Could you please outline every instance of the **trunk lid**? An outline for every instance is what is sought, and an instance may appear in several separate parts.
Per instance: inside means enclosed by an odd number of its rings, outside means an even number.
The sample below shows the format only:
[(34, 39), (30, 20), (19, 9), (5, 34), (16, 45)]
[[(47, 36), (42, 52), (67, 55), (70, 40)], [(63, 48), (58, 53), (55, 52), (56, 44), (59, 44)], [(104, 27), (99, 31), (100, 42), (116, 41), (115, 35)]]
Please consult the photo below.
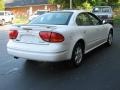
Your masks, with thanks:
[(20, 28), (18, 36), (16, 40), (16, 42), (22, 43), (33, 44), (48, 44), (48, 42), (43, 41), (41, 37), (40, 39), (39, 33), (42, 31), (52, 31), (57, 28), (56, 27), (56, 26), (41, 25), (40, 25), (28, 25), (24, 26), (19, 26), (19, 30)]

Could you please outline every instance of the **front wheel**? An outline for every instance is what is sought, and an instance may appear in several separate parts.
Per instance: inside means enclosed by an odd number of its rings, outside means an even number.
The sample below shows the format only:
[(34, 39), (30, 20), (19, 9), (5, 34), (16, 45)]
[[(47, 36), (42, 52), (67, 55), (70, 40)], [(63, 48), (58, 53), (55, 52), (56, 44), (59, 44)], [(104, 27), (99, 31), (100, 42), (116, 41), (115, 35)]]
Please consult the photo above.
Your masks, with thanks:
[(80, 43), (77, 43), (74, 48), (73, 51), (71, 60), (73, 65), (76, 67), (78, 67), (80, 64), (83, 58), (83, 52), (82, 47)]

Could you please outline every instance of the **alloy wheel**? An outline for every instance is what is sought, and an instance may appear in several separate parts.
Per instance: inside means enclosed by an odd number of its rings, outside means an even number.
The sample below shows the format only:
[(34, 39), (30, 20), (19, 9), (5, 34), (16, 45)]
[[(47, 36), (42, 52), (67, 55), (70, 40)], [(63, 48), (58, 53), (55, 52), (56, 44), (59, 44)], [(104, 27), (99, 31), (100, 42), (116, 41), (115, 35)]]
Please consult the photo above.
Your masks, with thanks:
[(81, 46), (79, 42), (74, 48), (72, 58), (72, 62), (74, 66), (79, 66), (83, 58), (83, 51)]

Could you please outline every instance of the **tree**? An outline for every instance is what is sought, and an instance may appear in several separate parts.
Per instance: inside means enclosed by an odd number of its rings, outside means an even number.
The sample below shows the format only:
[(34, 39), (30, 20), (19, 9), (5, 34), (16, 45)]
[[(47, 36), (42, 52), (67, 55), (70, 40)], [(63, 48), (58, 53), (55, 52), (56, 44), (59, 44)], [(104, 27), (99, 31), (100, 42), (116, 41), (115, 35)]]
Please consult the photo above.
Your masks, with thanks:
[(61, 8), (69, 8), (69, 6), (70, 0), (48, 0), (49, 3), (54, 4), (60, 4), (61, 6)]
[(111, 6), (116, 4), (120, 1), (118, 0), (90, 0), (93, 2), (91, 2), (93, 6), (100, 5), (98, 6), (103, 5), (107, 5)]
[(0, 0), (0, 10), (4, 10), (5, 8), (5, 4), (4, 0)]
[[(82, 7), (86, 9), (91, 8), (93, 6), (107, 5), (111, 6), (117, 4), (119, 2), (120, 2), (119, 0), (73, 0), (73, 8), (81, 7), (80, 8)], [(48, 3), (56, 4), (60, 4), (62, 8), (69, 8), (69, 6), (70, 0), (47, 0), (50, 2)]]
[[(73, 8), (83, 8), (87, 9), (92, 7), (91, 6), (95, 3), (93, 2), (97, 0), (72, 0), (73, 4), (72, 2)], [(70, 6), (70, 0), (47, 0), (50, 2), (48, 3), (55, 4), (60, 4), (61, 6), (61, 8), (69, 8)], [(85, 6), (86, 6), (87, 7), (85, 7)]]
[(108, 1), (107, 4), (112, 6), (113, 5), (117, 4), (119, 1), (120, 0), (106, 0)]

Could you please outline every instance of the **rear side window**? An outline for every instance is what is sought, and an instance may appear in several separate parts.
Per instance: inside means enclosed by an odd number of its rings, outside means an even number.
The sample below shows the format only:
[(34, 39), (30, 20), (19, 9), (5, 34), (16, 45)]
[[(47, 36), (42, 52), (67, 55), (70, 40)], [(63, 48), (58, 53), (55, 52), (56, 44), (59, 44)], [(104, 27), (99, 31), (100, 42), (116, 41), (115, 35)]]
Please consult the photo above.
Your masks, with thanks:
[(78, 26), (82, 26), (91, 25), (92, 23), (88, 15), (84, 13), (82, 13), (78, 15), (76, 19), (76, 23)]

